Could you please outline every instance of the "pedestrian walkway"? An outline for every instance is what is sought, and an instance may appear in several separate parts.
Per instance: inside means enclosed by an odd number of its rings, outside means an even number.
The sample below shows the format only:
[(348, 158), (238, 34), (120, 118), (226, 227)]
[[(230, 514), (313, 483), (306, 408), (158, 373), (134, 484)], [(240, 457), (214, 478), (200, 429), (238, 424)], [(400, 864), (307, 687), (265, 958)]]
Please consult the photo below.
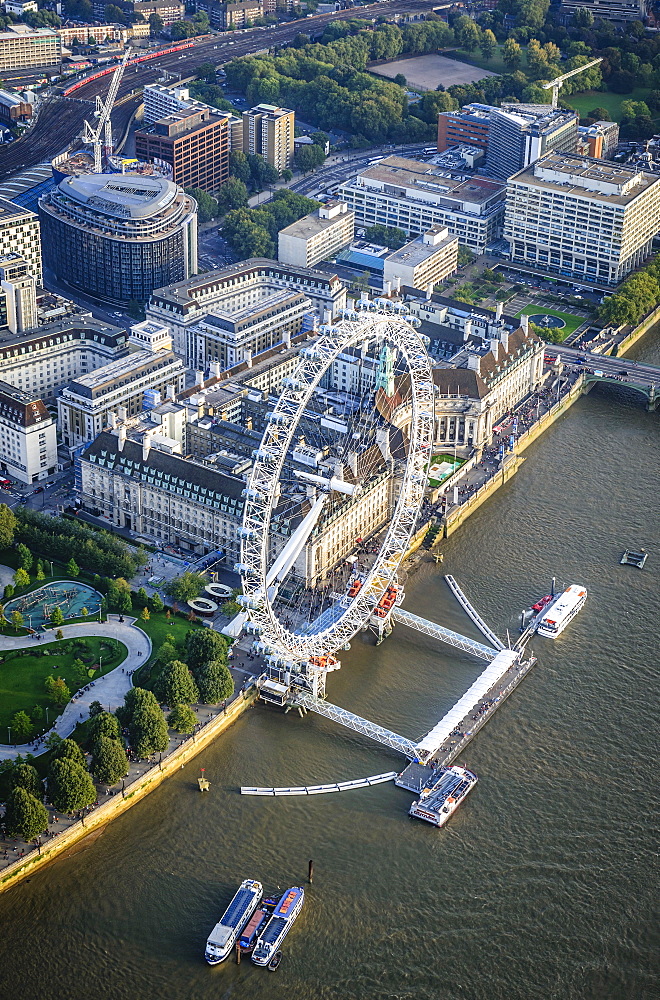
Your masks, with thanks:
[[(125, 617), (123, 622), (118, 621), (118, 616), (111, 615), (106, 623), (88, 623), (66, 626), (61, 629), (65, 639), (92, 636), (117, 639), (127, 647), (128, 654), (125, 660), (113, 670), (88, 685), (74, 696), (49, 731), (57, 733), (62, 738), (69, 737), (78, 723), (89, 718), (89, 707), (93, 701), (99, 701), (105, 710), (113, 712), (123, 704), (125, 695), (132, 686), (132, 675), (135, 669), (146, 662), (151, 654), (151, 640), (135, 623), (136, 619)], [(30, 743), (17, 746), (0, 745), (0, 760), (10, 760), (28, 753), (37, 756), (48, 751), (45, 742), (47, 733)], [(0, 651), (14, 649), (33, 649), (38, 642), (33, 635), (16, 637), (0, 636)], [(46, 633), (44, 639), (53, 641), (56, 636)]]

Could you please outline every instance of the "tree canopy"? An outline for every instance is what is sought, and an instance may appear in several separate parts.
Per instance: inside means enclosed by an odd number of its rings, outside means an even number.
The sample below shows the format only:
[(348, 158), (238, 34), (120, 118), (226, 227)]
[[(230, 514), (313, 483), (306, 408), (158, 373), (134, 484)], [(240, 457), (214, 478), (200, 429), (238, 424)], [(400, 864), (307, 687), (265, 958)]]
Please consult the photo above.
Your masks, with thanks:
[(50, 800), (58, 811), (69, 813), (95, 803), (96, 798), (96, 790), (90, 774), (81, 764), (70, 758), (52, 760), (49, 770), (48, 781), (48, 793)]
[(204, 577), (200, 574), (186, 571), (179, 576), (174, 578), (167, 583), (164, 588), (167, 594), (176, 600), (186, 601), (196, 598), (203, 592), (205, 585)]
[(93, 750), (91, 769), (96, 781), (109, 785), (113, 785), (128, 773), (128, 760), (123, 745), (117, 740), (100, 734), (95, 740)]
[(234, 681), (224, 659), (218, 659), (207, 663), (196, 671), (195, 676), (199, 686), (200, 700), (206, 704), (216, 704), (231, 697), (234, 691)]
[(199, 701), (199, 691), (196, 683), (187, 665), (180, 660), (174, 659), (167, 663), (162, 670), (159, 683), (159, 693), (163, 702), (171, 707), (177, 704), (188, 704)]
[(212, 629), (203, 628), (189, 631), (186, 637), (186, 659), (191, 670), (195, 673), (204, 666), (213, 661), (226, 662), (227, 642), (220, 634)]
[(42, 802), (22, 786), (16, 786), (10, 793), (6, 803), (4, 820), (7, 832), (10, 836), (19, 838), (27, 842), (31, 841), (48, 828), (48, 813)]

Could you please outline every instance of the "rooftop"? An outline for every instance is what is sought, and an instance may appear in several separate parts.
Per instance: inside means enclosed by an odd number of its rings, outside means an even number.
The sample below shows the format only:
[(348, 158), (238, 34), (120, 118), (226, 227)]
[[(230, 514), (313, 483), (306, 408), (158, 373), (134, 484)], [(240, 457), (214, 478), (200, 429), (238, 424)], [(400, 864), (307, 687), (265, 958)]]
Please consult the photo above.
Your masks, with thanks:
[(495, 198), (499, 200), (504, 198), (506, 187), (505, 183), (482, 177), (472, 177), (466, 180), (454, 180), (445, 176), (435, 165), (410, 160), (395, 156), (391, 156), (374, 165), (368, 167), (358, 175), (357, 182), (370, 187), (369, 181), (377, 182), (372, 186), (381, 187), (387, 185), (393, 189), (384, 193), (397, 197), (413, 197), (418, 192), (430, 203), (429, 195), (435, 195), (438, 201), (466, 203), (484, 206)]
[(280, 231), (280, 235), (284, 235), (301, 239), (309, 239), (321, 232), (332, 227), (346, 222), (350, 220), (354, 213), (350, 212), (335, 215), (331, 218), (321, 218), (318, 209), (310, 214), (294, 222)]
[(178, 190), (177, 185), (162, 177), (127, 174), (89, 174), (65, 177), (58, 186), (59, 191), (74, 201), (103, 214), (123, 219), (146, 219), (164, 210), (175, 198)]
[(560, 192), (565, 196), (586, 197), (609, 204), (626, 206), (654, 185), (660, 185), (660, 177), (635, 167), (631, 167), (577, 154), (549, 152), (526, 168), (513, 175), (509, 182), (518, 182)]
[(439, 251), (458, 241), (458, 237), (447, 232), (444, 238), (433, 244), (424, 242), (423, 236), (419, 236), (399, 249), (388, 254), (386, 259), (389, 264), (403, 264), (409, 267), (414, 267), (422, 263)]
[[(115, 360), (89, 373), (73, 379), (68, 383), (67, 390), (88, 398), (92, 398), (104, 391), (109, 391), (119, 388), (134, 378), (162, 368), (164, 363), (176, 360), (174, 354), (170, 351), (163, 351), (139, 350)], [(182, 370), (184, 365), (180, 362)]]

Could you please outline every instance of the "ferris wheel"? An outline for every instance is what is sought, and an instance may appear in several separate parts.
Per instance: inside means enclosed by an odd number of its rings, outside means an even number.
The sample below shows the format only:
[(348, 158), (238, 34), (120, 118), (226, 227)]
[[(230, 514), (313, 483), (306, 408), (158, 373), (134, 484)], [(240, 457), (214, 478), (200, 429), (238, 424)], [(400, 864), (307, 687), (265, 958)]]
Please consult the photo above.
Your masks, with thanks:
[(236, 567), (242, 578), (242, 602), (250, 630), (259, 634), (261, 647), (277, 661), (303, 664), (336, 652), (367, 624), (383, 601), (396, 593), (397, 570), (409, 544), (423, 500), (434, 435), (433, 376), (425, 341), (404, 306), (382, 298), (375, 303), (364, 298), (334, 326), (321, 326), (319, 340), (303, 350), (294, 374), (283, 380), (281, 393), (268, 417), (246, 488), (241, 540), (241, 561)]

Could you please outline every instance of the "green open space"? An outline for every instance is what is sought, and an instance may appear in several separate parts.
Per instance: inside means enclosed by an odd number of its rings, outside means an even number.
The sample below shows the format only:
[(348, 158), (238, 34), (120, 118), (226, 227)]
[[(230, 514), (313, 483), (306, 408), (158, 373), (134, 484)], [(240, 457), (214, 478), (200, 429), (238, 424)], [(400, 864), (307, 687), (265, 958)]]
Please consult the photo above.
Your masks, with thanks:
[[(4, 742), (13, 715), (20, 710), (24, 711), (32, 718), (34, 706), (40, 706), (44, 717), (36, 722), (33, 735), (46, 730), (46, 708), (51, 722), (62, 711), (50, 702), (45, 689), (45, 678), (50, 675), (62, 677), (72, 694), (91, 679), (95, 679), (117, 667), (127, 657), (127, 649), (124, 644), (113, 638), (91, 636), (80, 639), (66, 639), (17, 650), (3, 650), (0, 654), (0, 742)], [(81, 678), (73, 664), (76, 659), (82, 660), (87, 674), (87, 678)]]
[(542, 304), (529, 304), (516, 314), (516, 318), (525, 315), (534, 315), (538, 314), (555, 316), (563, 320), (565, 325), (562, 329), (558, 331), (562, 340), (575, 331), (580, 325), (586, 321), (585, 317), (578, 316), (549, 308)]
[(191, 630), (205, 627), (199, 621), (191, 622), (179, 614), (171, 613), (168, 620), (165, 612), (152, 612), (149, 621), (143, 621), (138, 617), (136, 625), (148, 635), (152, 644), (152, 655), (147, 662), (134, 674), (133, 681), (136, 686), (142, 686), (153, 680), (151, 676), (159, 648), (165, 641), (167, 635), (173, 636), (177, 647), (183, 649), (186, 636)]
[(631, 93), (621, 94), (604, 91), (587, 91), (570, 95), (564, 99), (568, 105), (578, 111), (581, 117), (586, 117), (588, 112), (598, 107), (605, 108), (613, 121), (620, 121), (622, 117), (621, 107), (622, 101), (645, 101), (649, 93), (649, 88), (637, 87)]
[(478, 49), (472, 52), (460, 49), (455, 49), (450, 52), (442, 53), (456, 59), (489, 71), (493, 73), (503, 75), (509, 73), (510, 71), (503, 61), (501, 51), (503, 47), (499, 44), (491, 60), (486, 60)]

